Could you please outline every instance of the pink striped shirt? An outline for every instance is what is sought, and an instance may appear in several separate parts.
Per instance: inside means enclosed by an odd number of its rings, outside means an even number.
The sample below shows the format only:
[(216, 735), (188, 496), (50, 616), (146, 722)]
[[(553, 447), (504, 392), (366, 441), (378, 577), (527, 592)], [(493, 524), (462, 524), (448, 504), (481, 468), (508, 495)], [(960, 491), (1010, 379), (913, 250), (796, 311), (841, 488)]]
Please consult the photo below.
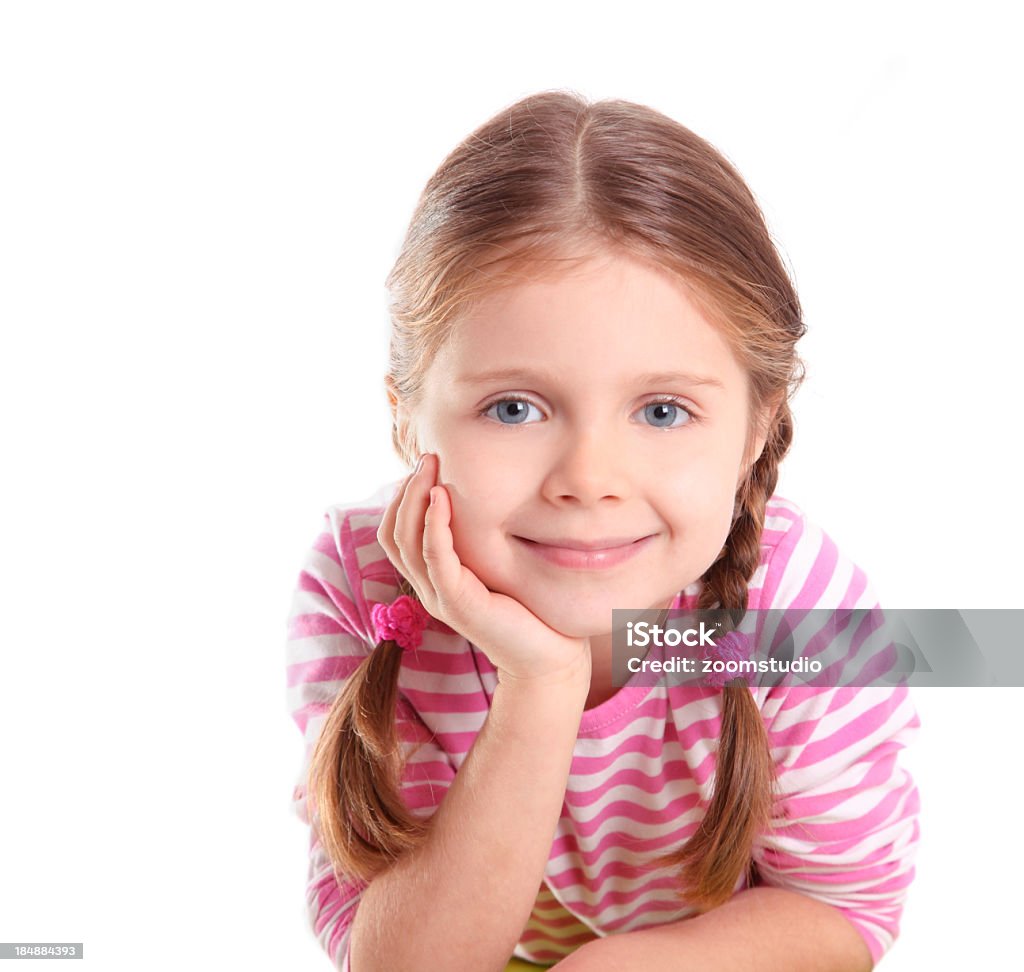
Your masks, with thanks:
[[(720, 721), (720, 697), (715, 690), (685, 686), (639, 684), (637, 675), (614, 695), (582, 715), (560, 820), (532, 913), (514, 953), (520, 958), (551, 965), (592, 938), (677, 921), (693, 913), (677, 901), (673, 872), (643, 867), (652, 857), (682, 844), (697, 829), (711, 794)], [(762, 882), (807, 895), (838, 908), (862, 935), (876, 963), (895, 940), (918, 841), (918, 793), (908, 773), (897, 764), (898, 751), (915, 736), (919, 723), (906, 688), (798, 689), (751, 687), (767, 728), (778, 770), (776, 816), (755, 844), (754, 857)], [(289, 708), (306, 739), (306, 757), (293, 797), (296, 813), (308, 824), (305, 783), (311, 753), (326, 714), (346, 678), (375, 645), (369, 608), (397, 596), (396, 574), (375, 536), (394, 483), (360, 505), (332, 507), (300, 574), (289, 623), (287, 680)], [(404, 654), (400, 676), (399, 729), (408, 754), (403, 793), (412, 811), (428, 816), (436, 810), (487, 716), (498, 676), (484, 654), (455, 633), (427, 630), (420, 650)], [(761, 562), (749, 586), (749, 608), (875, 607), (877, 603), (864, 575), (794, 504), (774, 496), (767, 505)], [(337, 968), (347, 972), (349, 933), (364, 884), (336, 876), (311, 830), (307, 901), (313, 930)], [(701, 588), (699, 581), (678, 594), (676, 605), (694, 607)]]

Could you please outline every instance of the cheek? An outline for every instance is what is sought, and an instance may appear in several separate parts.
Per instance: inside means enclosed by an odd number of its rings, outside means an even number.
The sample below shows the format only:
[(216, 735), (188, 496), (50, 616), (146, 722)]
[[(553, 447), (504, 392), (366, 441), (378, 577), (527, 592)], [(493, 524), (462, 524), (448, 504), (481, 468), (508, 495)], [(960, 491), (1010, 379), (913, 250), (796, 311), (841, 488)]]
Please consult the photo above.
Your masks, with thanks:
[(446, 487), (452, 500), (454, 516), (479, 526), (502, 524), (522, 500), (523, 478), (516, 463), (510, 461), (506, 451), (490, 457), (485, 450), (475, 446), (468, 436), (454, 448), (439, 450), (439, 483)]
[(687, 538), (705, 556), (716, 557), (731, 530), (739, 465), (736, 456), (715, 456), (707, 454), (700, 457), (689, 457), (687, 461), (661, 470), (657, 488), (658, 502), (665, 520), (674, 525), (677, 535)]
[(486, 500), (486, 494), (471, 494), (473, 498), (450, 489), (453, 513), (451, 527), (452, 539), (455, 553), (462, 565), (470, 570), (488, 589), (507, 592), (510, 566), (508, 560), (508, 543), (494, 509)]
[(452, 506), (451, 529), (456, 552), (466, 565), (473, 568), (494, 560), (501, 540), (508, 512), (512, 507), (512, 501), (506, 494), (508, 488), (497, 467), (475, 462), (462, 467), (442, 465), (439, 480), (446, 487)]
[(731, 508), (741, 467), (739, 449), (707, 448), (677, 455), (659, 463), (656, 467), (654, 487), (661, 496), (674, 499), (677, 504), (682, 503), (692, 509), (701, 508), (716, 508), (724, 503)]

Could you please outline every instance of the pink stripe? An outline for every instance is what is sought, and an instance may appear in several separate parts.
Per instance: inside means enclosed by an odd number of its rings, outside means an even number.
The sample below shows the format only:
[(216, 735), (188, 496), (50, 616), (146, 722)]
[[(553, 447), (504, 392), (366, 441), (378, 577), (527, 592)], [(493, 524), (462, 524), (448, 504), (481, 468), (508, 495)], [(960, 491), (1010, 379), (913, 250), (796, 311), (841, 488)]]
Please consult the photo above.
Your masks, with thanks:
[[(679, 890), (679, 881), (673, 876), (662, 876), (650, 879), (640, 888), (627, 890), (623, 889), (608, 891), (593, 903), (574, 902), (574, 906), (583, 914), (591, 918), (613, 907), (628, 909), (644, 898), (652, 896), (657, 892), (675, 892)], [(549, 878), (550, 882), (561, 889), (577, 886), (586, 886), (579, 871), (570, 871)], [(634, 907), (630, 912), (630, 918), (658, 907), (654, 901)], [(682, 905), (674, 899), (663, 903), (663, 910), (679, 911)]]
[[(773, 722), (768, 728), (769, 741), (772, 746), (780, 749), (797, 748), (812, 739), (822, 719), (849, 706), (858, 700), (858, 689), (850, 688), (820, 689), (796, 687), (788, 691), (779, 710), (779, 714), (793, 709), (806, 711), (812, 714), (810, 718), (776, 729)], [(819, 702), (811, 703), (815, 696), (820, 696), (827, 700), (825, 706)]]
[(899, 862), (892, 862), (872, 868), (857, 868), (840, 873), (832, 872), (820, 872), (809, 869), (803, 861), (804, 867), (785, 871), (787, 878), (801, 880), (812, 884), (825, 886), (834, 885), (854, 885), (859, 887), (858, 894), (867, 891), (873, 895), (888, 890), (900, 890), (908, 885), (913, 874), (900, 873), (893, 877), (887, 877), (899, 866)]
[(365, 657), (351, 656), (333, 656), (294, 664), (286, 667), (287, 687), (293, 687), (299, 684), (336, 681), (348, 678), (365, 659)]
[[(621, 832), (613, 828), (606, 832), (596, 844), (581, 848), (574, 834), (557, 836), (553, 842), (549, 859), (554, 860), (566, 854), (572, 854), (588, 869), (596, 865), (603, 855), (607, 852), (621, 846), (623, 836)], [(632, 851), (653, 857), (671, 847), (680, 846), (696, 828), (696, 822), (685, 826), (680, 825), (675, 831), (656, 837), (633, 837), (628, 845)]]
[(826, 793), (799, 798), (791, 798), (787, 800), (785, 806), (787, 817), (794, 819), (800, 819), (828, 814), (839, 805), (855, 796), (866, 788), (879, 786), (888, 782), (892, 776), (895, 768), (896, 755), (893, 754), (872, 764), (865, 775), (854, 785)]
[(693, 909), (688, 909), (673, 895), (667, 900), (654, 901), (649, 904), (636, 907), (621, 917), (605, 922), (603, 926), (609, 933), (617, 932), (625, 926), (632, 924), (639, 918), (644, 919), (639, 927), (654, 927), (669, 922), (681, 920), (694, 914)]
[(323, 635), (346, 635), (345, 629), (336, 620), (321, 613), (294, 616), (290, 624), (288, 636), (291, 640)]
[(396, 715), (400, 729), (403, 731), (403, 738), (407, 740), (428, 741), (434, 739), (434, 732), (426, 726), (419, 714), (409, 703), (405, 698), (400, 697), (396, 706)]
[(838, 557), (838, 552), (835, 546), (828, 537), (823, 535), (821, 539), (821, 545), (816, 555), (813, 563), (799, 592), (794, 599), (794, 606), (813, 607), (820, 603), (822, 595), (829, 585), (834, 573)]
[(489, 709), (488, 700), (480, 693), (457, 694), (429, 692), (411, 688), (405, 688), (404, 694), (419, 713), (486, 713)]
[(455, 772), (449, 764), (442, 760), (434, 759), (421, 762), (407, 761), (405, 768), (405, 779), (410, 782), (444, 781), (449, 782), (454, 778)]
[(365, 565), (362, 569), (362, 575), (365, 580), (392, 586), (397, 589), (399, 582), (399, 575), (388, 559), (380, 559)]
[[(313, 549), (329, 558), (341, 567), (341, 563), (336, 544), (331, 530), (327, 529), (322, 532), (314, 542)], [(325, 516), (325, 519), (329, 521), (329, 517)]]
[(904, 891), (912, 883), (916, 872), (914, 867), (909, 868), (911, 869), (899, 873), (888, 880), (880, 883), (872, 884), (870, 889), (872, 894), (883, 894)]
[[(577, 882), (587, 887), (591, 893), (598, 892), (608, 881), (616, 879), (626, 879), (636, 883), (641, 878), (646, 879), (652, 870), (650, 864), (634, 864), (626, 861), (616, 860), (610, 860), (597, 871), (586, 869), (586, 880)], [(562, 879), (567, 874), (575, 876), (584, 873), (579, 867), (571, 867), (558, 872), (553, 877), (555, 881)], [(667, 880), (674, 885), (677, 879), (673, 874), (666, 877), (663, 873), (661, 878)], [(695, 826), (687, 829), (692, 833), (696, 830)], [(548, 871), (550, 879), (553, 873)]]
[(552, 916), (568, 914), (561, 902), (550, 896), (542, 900), (538, 898), (533, 910), (531, 920), (544, 922), (553, 920)]
[(337, 610), (340, 616), (339, 623), (344, 627), (340, 629), (351, 636), (358, 634), (358, 640), (363, 641), (367, 639), (363, 636), (367, 630), (358, 614), (353, 601), (344, 593), (325, 579), (313, 575), (304, 570), (299, 579), (299, 589), (319, 595), (330, 601)]
[(401, 794), (404, 801), (411, 810), (420, 810), (425, 808), (436, 809), (440, 804), (446, 791), (445, 787), (426, 784), (422, 785), (403, 787)]
[(341, 947), (343, 941), (351, 928), (352, 919), (343, 925), (339, 923), (330, 934), (327, 947), (329, 957), (336, 962), (338, 953)]
[[(349, 527), (349, 535), (353, 544), (356, 548), (362, 548), (371, 545), (375, 545), (379, 547), (379, 543), (377, 535), (378, 529), (376, 526), (365, 526), (356, 528)], [(351, 519), (351, 513), (347, 520), (349, 523)], [(380, 512), (383, 519), (383, 508)], [(382, 553), (384, 548), (380, 548)]]
[(867, 590), (868, 586), (867, 577), (861, 569), (855, 566), (852, 578), (840, 606), (852, 606), (860, 602)]
[(317, 917), (314, 927), (315, 932), (319, 935), (340, 910), (342, 904), (337, 883), (325, 881), (312, 889), (317, 904)]
[(573, 776), (601, 775), (612, 768), (625, 756), (643, 756), (652, 761), (660, 759), (664, 746), (664, 739), (643, 734), (639, 730), (637, 735), (626, 738), (607, 754), (599, 756), (574, 755), (570, 769)]
[(904, 815), (894, 813), (895, 808), (902, 803), (904, 793), (898, 789), (889, 792), (869, 811), (852, 820), (845, 820), (833, 823), (823, 822), (801, 821), (791, 827), (779, 828), (776, 833), (786, 835), (799, 833), (801, 839), (816, 841), (823, 844), (836, 841), (849, 840), (859, 841), (866, 834), (879, 828)]
[(330, 708), (330, 704), (319, 702), (311, 702), (295, 710), (292, 714), (301, 731), (305, 734), (309, 719), (326, 713)]
[(310, 888), (310, 893), (316, 901), (318, 908), (318, 916), (313, 928), (319, 935), (330, 922), (338, 920), (340, 926), (347, 926), (354, 916), (355, 908), (348, 906), (359, 897), (361, 890), (353, 886), (347, 886), (342, 890), (332, 875), (313, 883)]
[[(359, 628), (368, 633), (374, 630), (370, 619), (369, 609), (366, 604), (363, 592), (357, 553), (351, 541), (350, 517), (354, 514), (350, 511), (342, 520), (339, 526), (339, 536), (341, 544), (341, 551), (342, 563), (360, 621)], [(353, 584), (351, 578), (357, 578), (357, 583)]]
[[(865, 832), (851, 839), (820, 845), (817, 856), (832, 854), (844, 856), (856, 849), (861, 856), (856, 866), (872, 866), (893, 853), (892, 837), (886, 837), (881, 845), (877, 846), (881, 836)], [(906, 796), (906, 807), (902, 814), (894, 816), (894, 822), (906, 821), (910, 830), (909, 835), (902, 835), (904, 841), (911, 846), (917, 843), (919, 835), (919, 826), (915, 818), (920, 809), (916, 787), (909, 781), (900, 791)], [(757, 844), (759, 854), (772, 861), (772, 866), (780, 870), (796, 870), (808, 866), (806, 857), (791, 855), (786, 848), (788, 838), (782, 838), (783, 847), (767, 847), (762, 843)], [(798, 831), (791, 844), (794, 848), (802, 848), (806, 842)]]
[(478, 733), (474, 731), (458, 732), (449, 732), (437, 730), (434, 735), (441, 747), (453, 757), (465, 756), (475, 740)]
[[(820, 718), (818, 714), (822, 701), (828, 706), (824, 711), (826, 713), (837, 710), (848, 703), (857, 699), (861, 690), (856, 688), (843, 687), (831, 688), (819, 688), (800, 686), (794, 686), (790, 688), (778, 690), (782, 695), (782, 702), (778, 711), (783, 712), (794, 709), (812, 712), (812, 721)], [(776, 698), (774, 691), (768, 698)]]
[(868, 737), (889, 721), (894, 709), (893, 699), (890, 697), (873, 706), (826, 737), (808, 742), (796, 760), (792, 764), (793, 768), (802, 768), (833, 758)]
[(565, 957), (569, 951), (562, 951), (549, 948), (543, 949), (530, 950), (530, 960), (538, 963), (549, 962), (555, 962)]
[(452, 651), (430, 650), (425, 646), (405, 653), (401, 665), (405, 670), (429, 673), (435, 675), (461, 675), (476, 674), (477, 668), (471, 653), (464, 651)]
[(592, 789), (566, 792), (565, 801), (568, 806), (576, 808), (585, 808), (597, 803), (612, 789), (622, 786), (627, 786), (650, 796), (659, 796), (670, 784), (678, 789), (679, 781), (689, 778), (689, 769), (684, 760), (668, 760), (663, 765), (663, 772), (658, 775), (649, 775), (636, 768), (620, 768)]
[(580, 924), (578, 919), (560, 906), (561, 915), (557, 917), (538, 916), (537, 910), (535, 909), (528, 923), (528, 927), (541, 928), (548, 930), (557, 929), (562, 929), (575, 926)]
[(679, 742), (686, 751), (697, 749), (703, 743), (713, 742), (715, 749), (721, 733), (721, 716), (720, 711), (713, 716), (705, 719), (695, 720), (679, 730)]
[[(583, 931), (573, 935), (559, 936), (558, 941), (568, 949), (573, 949), (595, 938), (594, 934), (589, 931)], [(548, 933), (528, 928), (520, 937), (519, 944), (526, 945), (539, 940), (548, 941)]]
[(588, 821), (577, 820), (574, 825), (580, 837), (594, 836), (608, 820), (614, 817), (630, 820), (647, 825), (660, 825), (676, 820), (699, 803), (699, 794), (689, 794), (671, 801), (665, 808), (657, 810), (625, 800), (615, 800), (608, 803), (597, 817)]
[[(768, 569), (766, 573), (765, 582), (759, 593), (757, 606), (767, 608), (776, 606), (783, 607), (788, 605), (777, 604), (777, 591), (783, 575), (785, 567), (804, 532), (804, 524), (799, 520), (793, 520), (791, 528), (776, 543), (771, 552)], [(774, 563), (779, 563), (782, 569), (773, 572)], [(787, 514), (780, 511), (778, 515), (786, 516)]]

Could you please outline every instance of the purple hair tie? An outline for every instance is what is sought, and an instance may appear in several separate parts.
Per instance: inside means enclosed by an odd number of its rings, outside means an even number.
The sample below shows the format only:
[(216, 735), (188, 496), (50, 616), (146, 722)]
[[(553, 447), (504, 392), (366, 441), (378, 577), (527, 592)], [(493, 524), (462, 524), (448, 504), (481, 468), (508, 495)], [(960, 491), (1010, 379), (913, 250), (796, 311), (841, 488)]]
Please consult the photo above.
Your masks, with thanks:
[[(735, 631), (730, 631), (715, 640), (715, 645), (705, 647), (703, 656), (706, 661), (739, 662), (749, 659), (752, 653), (752, 645), (750, 640), (745, 634)], [(704, 678), (705, 684), (717, 688), (722, 688), (731, 681), (738, 679), (749, 682), (746, 672), (713, 671)]]
[(378, 641), (392, 640), (406, 650), (415, 650), (422, 644), (422, 632), (427, 626), (430, 616), (417, 599), (403, 594), (389, 604), (381, 603), (374, 604), (371, 609), (371, 616), (376, 632)]

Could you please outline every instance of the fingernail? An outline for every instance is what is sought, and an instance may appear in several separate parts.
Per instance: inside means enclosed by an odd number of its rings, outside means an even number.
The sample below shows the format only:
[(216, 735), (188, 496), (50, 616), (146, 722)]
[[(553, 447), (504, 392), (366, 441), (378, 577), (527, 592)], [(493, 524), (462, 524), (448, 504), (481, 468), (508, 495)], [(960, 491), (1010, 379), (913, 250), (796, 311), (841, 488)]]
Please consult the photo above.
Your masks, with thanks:
[(425, 458), (425, 454), (421, 454), (419, 458), (413, 474), (415, 475), (419, 473), (422, 467)]
[(432, 487), (429, 494), (429, 505), (431, 506), (435, 504), (436, 497), (436, 493), (435, 488)]

